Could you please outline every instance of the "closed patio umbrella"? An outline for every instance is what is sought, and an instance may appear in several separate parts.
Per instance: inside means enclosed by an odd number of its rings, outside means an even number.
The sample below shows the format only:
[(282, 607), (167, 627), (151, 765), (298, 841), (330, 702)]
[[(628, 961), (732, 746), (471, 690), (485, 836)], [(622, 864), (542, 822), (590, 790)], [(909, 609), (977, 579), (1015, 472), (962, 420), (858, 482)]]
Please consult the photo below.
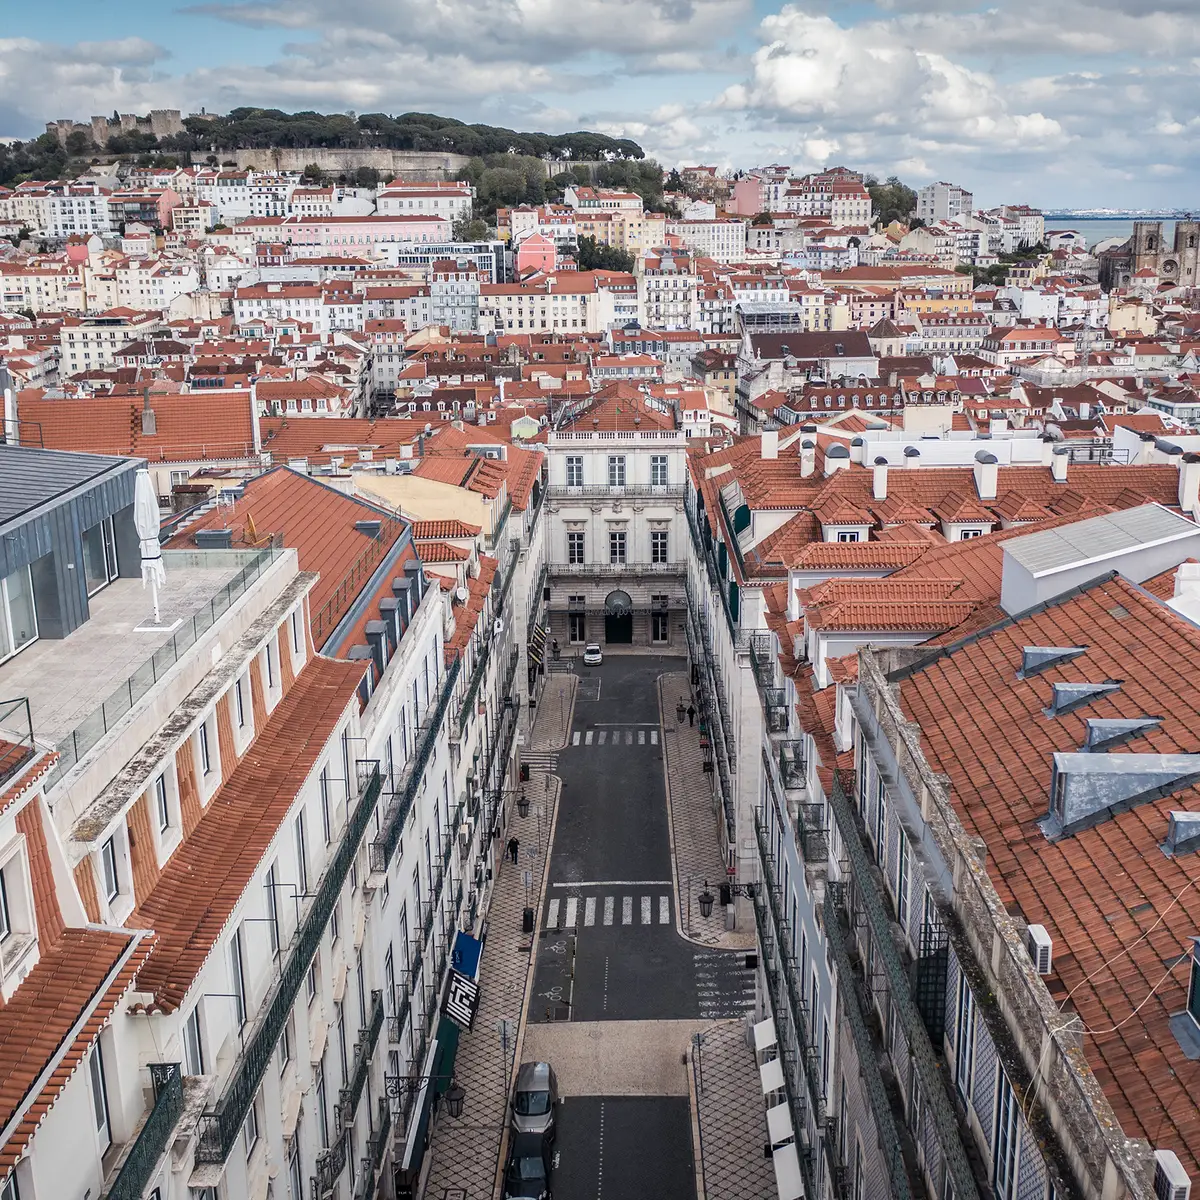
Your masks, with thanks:
[(135, 526), (139, 537), (143, 587), (148, 583), (152, 590), (154, 622), (158, 624), (160, 619), (158, 589), (166, 580), (159, 539), (160, 518), (157, 497), (148, 469), (142, 468), (136, 473), (135, 484), (134, 513)]

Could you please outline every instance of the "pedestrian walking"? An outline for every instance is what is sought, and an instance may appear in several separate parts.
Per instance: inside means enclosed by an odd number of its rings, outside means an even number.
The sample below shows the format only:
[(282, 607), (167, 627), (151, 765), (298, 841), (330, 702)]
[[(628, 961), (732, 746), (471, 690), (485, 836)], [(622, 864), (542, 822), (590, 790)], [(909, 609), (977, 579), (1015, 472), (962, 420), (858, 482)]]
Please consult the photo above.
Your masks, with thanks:
[(510, 838), (507, 844), (508, 853), (511, 859), (514, 864), (518, 863), (519, 857), (519, 841), (515, 836)]
[(694, 726), (695, 720), (696, 710), (693, 704), (688, 704), (687, 713), (689, 720), (689, 726)]

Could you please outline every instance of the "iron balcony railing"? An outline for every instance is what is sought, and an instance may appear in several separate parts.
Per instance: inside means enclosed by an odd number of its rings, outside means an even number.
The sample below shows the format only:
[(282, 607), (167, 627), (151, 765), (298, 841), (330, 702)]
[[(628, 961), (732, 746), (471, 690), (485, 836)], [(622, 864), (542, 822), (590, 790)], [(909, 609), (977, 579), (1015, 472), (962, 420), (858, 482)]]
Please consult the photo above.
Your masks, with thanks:
[(619, 499), (624, 498), (655, 498), (672, 499), (683, 498), (685, 489), (682, 484), (678, 485), (635, 484), (621, 485), (574, 485), (552, 484), (549, 488), (550, 496), (559, 500), (601, 498)]
[(511, 498), (506, 503), (499, 519), (496, 523), (491, 534), (487, 535), (485, 539), (485, 544), (489, 553), (493, 552), (502, 539), (512, 508)]
[(105, 1200), (141, 1200), (157, 1166), (166, 1152), (183, 1109), (182, 1069), (179, 1063), (163, 1064), (151, 1063), (149, 1067), (154, 1086), (155, 1098), (151, 1109), (122, 1163), (115, 1179), (105, 1195)]
[(632, 577), (686, 574), (687, 566), (685, 562), (641, 562), (624, 561), (603, 563), (558, 563), (553, 566), (554, 575), (562, 576), (583, 577), (634, 576)]
[[(395, 1011), (388, 1019), (388, 1032), (389, 1042), (396, 1045), (401, 1044), (404, 1029), (409, 1017), (411, 1008), (411, 991), (396, 987), (395, 992)], [(415, 975), (409, 973), (410, 983), (415, 981)]]
[(544, 590), (549, 572), (549, 564), (544, 561), (540, 570), (536, 584), (530, 594), (529, 603), (530, 609), (527, 621), (526, 642), (531, 641), (534, 630), (538, 623), (538, 617), (542, 607)]
[(371, 994), (371, 1003), (366, 1026), (361, 1029), (353, 1050), (353, 1066), (346, 1085), (339, 1093), (339, 1113), (343, 1127), (349, 1127), (353, 1122), (355, 1113), (367, 1080), (371, 1060), (384, 1021), (383, 992), (375, 989)]
[[(824, 901), (824, 920), (826, 937), (839, 982), (839, 996), (857, 1051), (859, 1074), (864, 1083), (882, 1153), (888, 1172), (893, 1200), (914, 1200), (896, 1120), (880, 1068), (884, 1053), (882, 1045), (872, 1036), (866, 1015), (868, 1002), (863, 994), (863, 986), (851, 960), (850, 948), (851, 942), (842, 881), (827, 883)], [(976, 1195), (973, 1183), (969, 1192), (963, 1193), (954, 1190), (954, 1195)]]
[[(489, 628), (482, 633), (482, 644), (471, 673), (463, 701), (459, 708), (457, 718), (459, 730), (464, 728), (490, 659), (494, 635)], [(508, 562), (506, 569), (500, 578), (500, 585), (493, 598), (492, 617), (499, 616), (504, 607), (518, 561), (518, 555), (512, 554)]]
[(872, 946), (911, 1055), (956, 1199), (979, 1196), (957, 1119), (955, 1108), (947, 1089), (948, 1073), (939, 1067), (927, 1028), (913, 996), (909, 967), (902, 960), (889, 909), (880, 888), (873, 862), (864, 845), (854, 810), (836, 774), (828, 798), (848, 860), (857, 908), (864, 914)]
[(437, 739), (461, 669), (461, 658), (455, 657), (445, 674), (436, 704), (418, 728), (416, 746), (412, 757), (402, 770), (399, 787), (395, 791), (383, 815), (380, 831), (369, 847), (371, 873), (386, 872), (397, 847), (417, 789), (436, 745)]
[(379, 762), (359, 760), (360, 795), (313, 899), (294, 934), (278, 978), (240, 1052), (213, 1110), (202, 1116), (202, 1129), (196, 1152), (197, 1163), (224, 1163), (240, 1134), (242, 1124), (273, 1055), (280, 1036), (320, 942), (382, 790)]
[[(786, 794), (787, 781), (783, 775), (784, 761), (778, 761), (768, 747), (764, 747), (762, 756), (766, 778), (781, 807), (785, 807), (793, 823), (795, 840), (808, 869), (822, 871), (826, 869), (828, 857), (828, 832), (825, 826), (825, 817), (823, 804), (790, 799)], [(803, 779), (799, 784), (793, 783), (792, 790), (803, 788)]]

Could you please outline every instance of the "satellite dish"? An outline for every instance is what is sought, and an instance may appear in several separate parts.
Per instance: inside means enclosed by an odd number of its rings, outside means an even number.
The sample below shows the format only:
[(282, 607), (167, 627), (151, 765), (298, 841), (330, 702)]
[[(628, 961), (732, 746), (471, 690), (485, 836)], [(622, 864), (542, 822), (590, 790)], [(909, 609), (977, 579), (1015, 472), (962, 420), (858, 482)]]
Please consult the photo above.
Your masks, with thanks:
[(456, 588), (454, 593), (455, 599), (461, 603), (465, 603), (469, 596), (468, 589), (464, 586), (461, 585)]
[(494, 623), (494, 632), (497, 636), (504, 630), (504, 622), (502, 618), (497, 618)]

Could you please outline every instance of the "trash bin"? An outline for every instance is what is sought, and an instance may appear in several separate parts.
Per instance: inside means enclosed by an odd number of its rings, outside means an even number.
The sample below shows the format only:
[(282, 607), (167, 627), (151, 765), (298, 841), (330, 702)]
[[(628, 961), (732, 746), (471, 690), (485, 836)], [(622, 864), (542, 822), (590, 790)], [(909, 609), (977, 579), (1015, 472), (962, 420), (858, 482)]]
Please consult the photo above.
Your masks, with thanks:
[(523, 908), (522, 925), (522, 932), (525, 934), (532, 934), (534, 930), (534, 910), (531, 906)]

